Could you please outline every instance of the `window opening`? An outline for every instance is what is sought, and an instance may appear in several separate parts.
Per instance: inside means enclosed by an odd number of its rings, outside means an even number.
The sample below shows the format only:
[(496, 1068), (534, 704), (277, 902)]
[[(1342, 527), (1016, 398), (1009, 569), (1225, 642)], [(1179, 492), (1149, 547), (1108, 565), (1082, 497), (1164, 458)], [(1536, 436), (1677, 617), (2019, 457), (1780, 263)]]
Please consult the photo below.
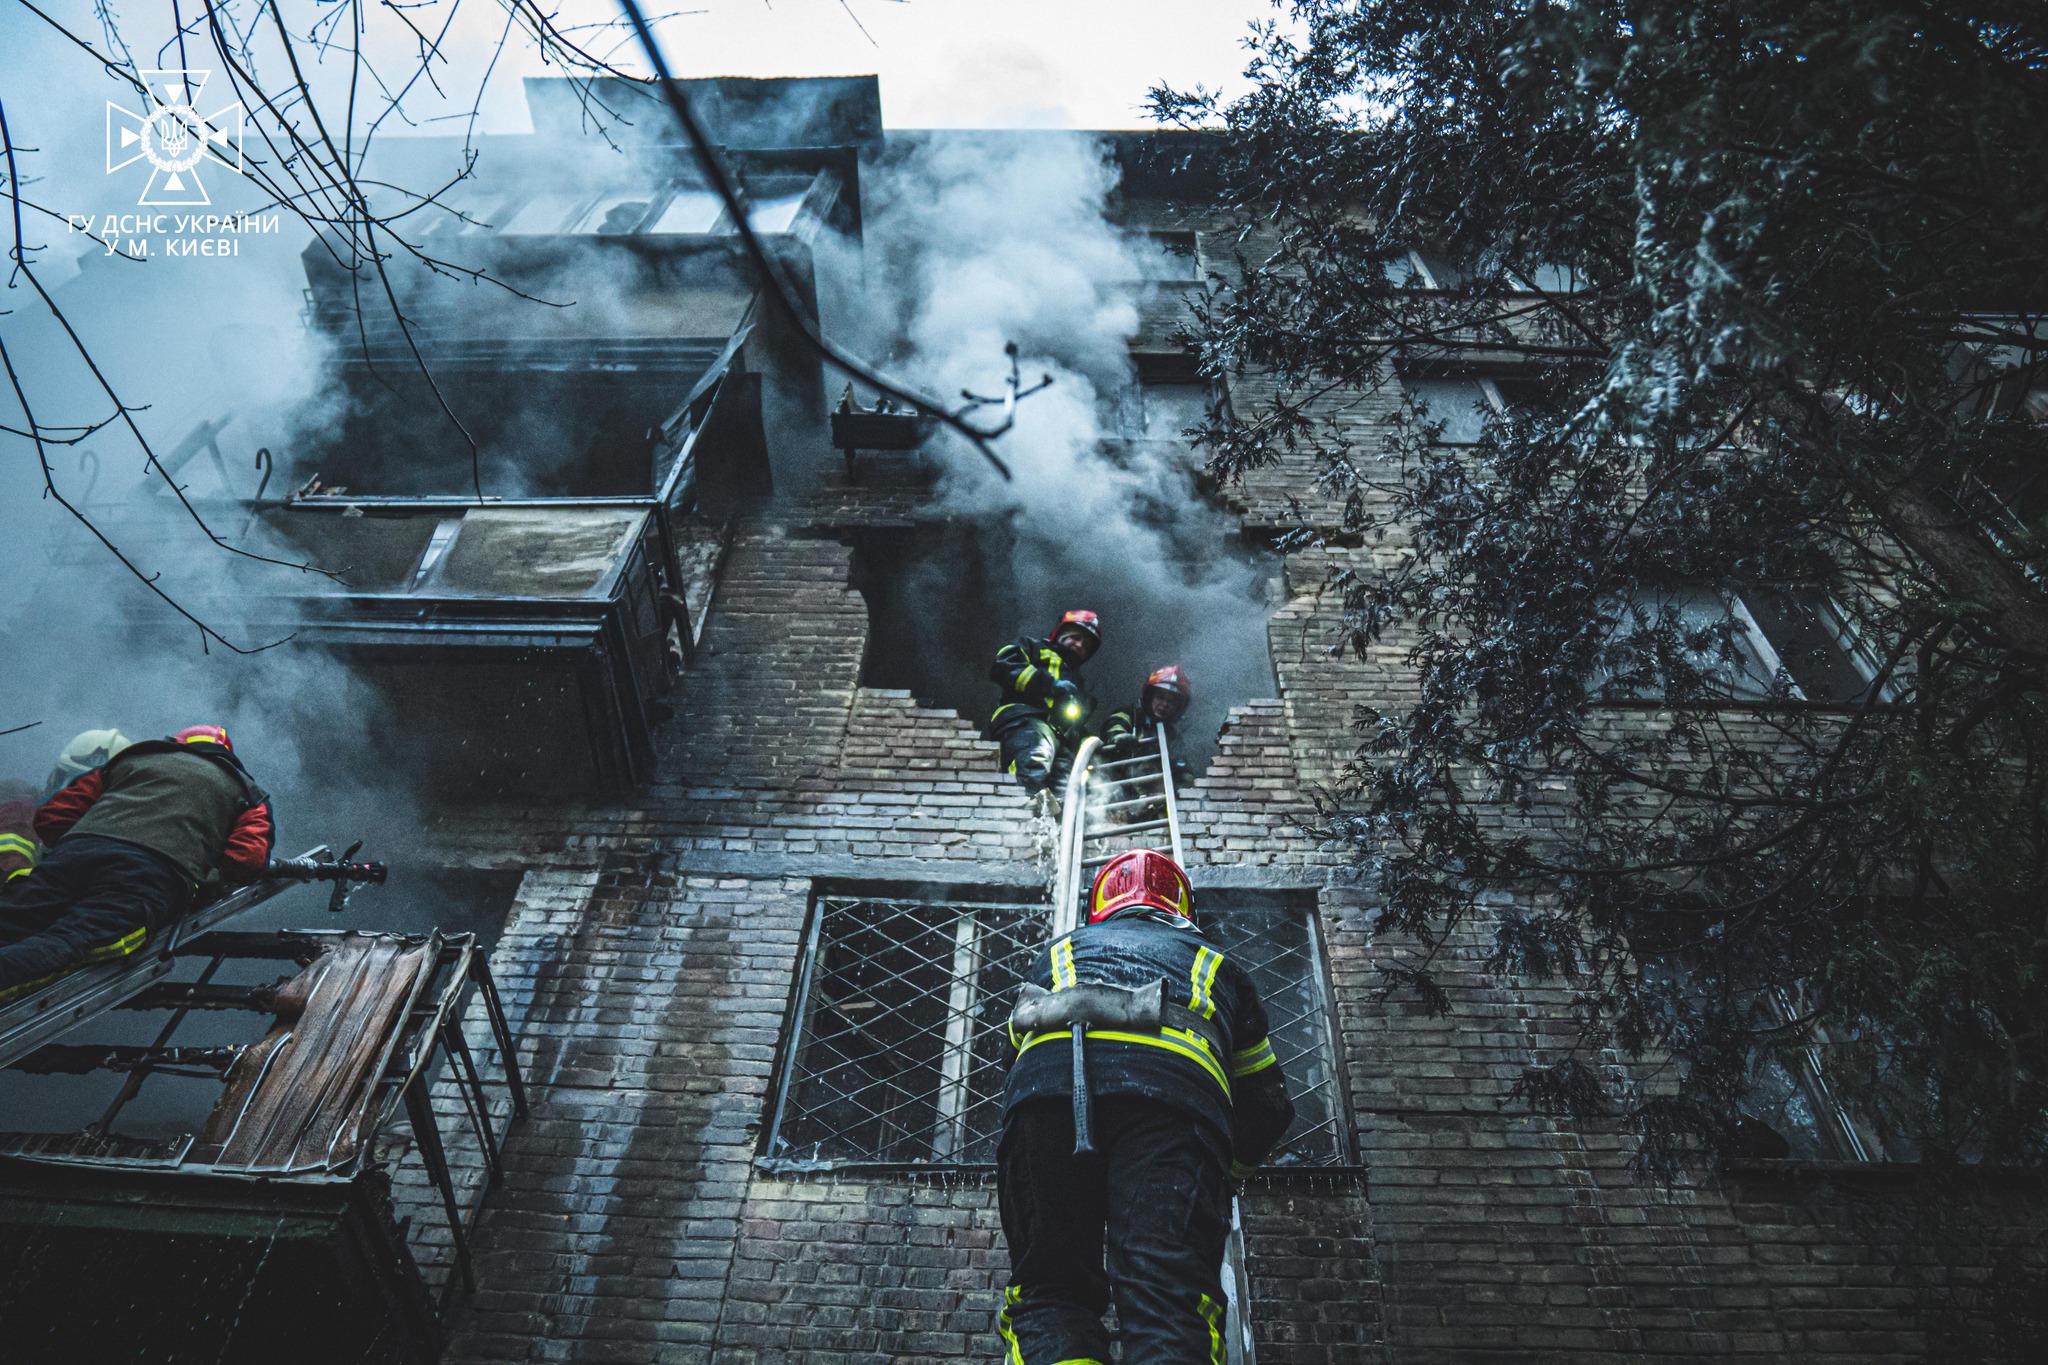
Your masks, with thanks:
[(714, 193), (708, 190), (683, 189), (676, 192), (656, 219), (650, 231), (657, 234), (701, 235), (710, 233), (723, 215), (723, 201)]
[(1269, 1034), (1296, 1110), (1296, 1119), (1269, 1160), (1270, 1165), (1333, 1165), (1350, 1161), (1351, 1127), (1341, 1079), (1336, 1024), (1323, 941), (1312, 894), (1209, 891), (1198, 893), (1198, 909), (1205, 933), (1251, 976), (1268, 1016)]
[(796, 1002), (785, 1035), (791, 1042), (763, 1157), (792, 1163), (991, 1164), (1001, 1124), (1001, 1091), (1010, 1061), (1007, 1016), (1033, 955), (1047, 940), (1047, 908), (1043, 903), (910, 900), (884, 896), (821, 895), (816, 898)]
[(1478, 442), (1485, 422), (1507, 411), (1508, 400), (1496, 380), (1480, 377), (1460, 378), (1410, 378), (1403, 381), (1408, 399), (1425, 422), (1443, 424), (1437, 439), (1439, 443), (1468, 445)]
[[(1231, 707), (1277, 694), (1267, 642), (1267, 621), (1283, 601), (1277, 556), (1238, 537), (1234, 526), (1190, 489), (1185, 503), (1159, 502), (1142, 510), (1160, 520), (1137, 529), (1054, 544), (1021, 533), (1014, 524), (992, 518), (863, 530), (855, 538), (851, 577), (869, 612), (869, 635), (858, 680), (863, 687), (909, 691), (923, 705), (951, 710), (973, 725), (984, 726), (1001, 697), (988, 672), (997, 649), (1018, 636), (1043, 636), (1070, 606), (1096, 610), (1104, 621), (1105, 643), (1078, 675), (1092, 706), (1086, 723), (1099, 728), (1114, 711), (1136, 704), (1146, 674), (1165, 663), (1180, 662), (1194, 677), (1195, 702), (1175, 734), (1175, 751), (1198, 775), (1217, 750), (1219, 731)], [(1142, 566), (1159, 572), (1133, 573), (1132, 559), (1171, 556)]]
[(1570, 294), (1588, 287), (1587, 281), (1570, 266), (1552, 264), (1538, 265), (1529, 271), (1526, 282), (1521, 278), (1510, 276), (1507, 282), (1511, 291), (1521, 293), (1532, 292), (1531, 288), (1546, 294)]
[[(1006, 1023), (1017, 992), (1047, 936), (1049, 906), (1034, 900), (928, 900), (852, 893), (818, 895), (786, 1033), (787, 1049), (761, 1158), (790, 1166), (853, 1164), (975, 1166), (992, 1164), (1001, 1126), (1001, 1091), (1012, 1058)], [(1342, 1093), (1324, 953), (1310, 896), (1209, 892), (1203, 897), (1205, 930), (1252, 976), (1266, 1006), (1272, 1040), (1295, 1101), (1298, 1117), (1272, 1160), (1279, 1165), (1340, 1165), (1348, 1159), (1350, 1127)]]
[(1200, 279), (1196, 235), (1193, 231), (1157, 230), (1135, 234), (1135, 243), (1143, 280), (1164, 282), (1191, 282)]
[(1799, 694), (1812, 701), (1853, 701), (1864, 695), (1878, 675), (1879, 660), (1851, 623), (1847, 612), (1826, 593), (1806, 588), (1774, 589), (1762, 588), (1746, 591), (1741, 599), (1763, 635), (1770, 640)]
[[(1740, 595), (1696, 586), (1641, 591), (1617, 615), (1613, 637), (1620, 648), (1609, 666), (1595, 670), (1590, 687), (1610, 700), (1659, 698), (1665, 694), (1672, 665), (1682, 664), (1696, 676), (1705, 700), (1754, 701), (1777, 698), (1820, 703), (1852, 702), (1867, 692), (1877, 673), (1876, 660), (1839, 605), (1828, 594), (1812, 589), (1750, 589)], [(1634, 639), (1668, 631), (1669, 639)]]
[(1452, 289), (1463, 282), (1463, 274), (1444, 261), (1411, 249), (1389, 258), (1384, 267), (1388, 282), (1399, 289), (1436, 290)]

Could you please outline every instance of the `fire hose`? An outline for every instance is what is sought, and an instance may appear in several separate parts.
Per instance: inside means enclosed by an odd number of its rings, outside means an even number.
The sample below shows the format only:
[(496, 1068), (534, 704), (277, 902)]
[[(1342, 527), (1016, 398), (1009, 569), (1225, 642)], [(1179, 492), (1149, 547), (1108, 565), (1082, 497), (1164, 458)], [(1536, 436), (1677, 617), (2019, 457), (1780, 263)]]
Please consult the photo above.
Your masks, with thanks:
[(352, 860), (363, 845), (360, 840), (347, 849), (340, 859), (307, 856), (285, 859), (273, 859), (265, 866), (264, 879), (306, 882), (331, 882), (335, 884), (327, 906), (329, 912), (341, 912), (356, 886), (365, 883), (383, 884), (388, 880), (389, 866), (380, 862), (357, 862)]

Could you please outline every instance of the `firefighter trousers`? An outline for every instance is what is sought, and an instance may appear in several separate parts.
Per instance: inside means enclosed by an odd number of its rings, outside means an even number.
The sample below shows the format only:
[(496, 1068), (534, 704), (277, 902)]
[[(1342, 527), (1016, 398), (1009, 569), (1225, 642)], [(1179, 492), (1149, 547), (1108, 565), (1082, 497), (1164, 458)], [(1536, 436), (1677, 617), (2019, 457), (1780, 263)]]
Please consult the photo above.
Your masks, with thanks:
[(1110, 1362), (1110, 1342), (1101, 1318), (1113, 1295), (1120, 1327), (1123, 1365), (1222, 1365), (1226, 1358), (1221, 1272), (1229, 1221), (1228, 1144), (1212, 1127), (1163, 1102), (1136, 1096), (1102, 1096), (1094, 1100), (1090, 1117), (1096, 1153), (1076, 1158), (1071, 1105), (1065, 1100), (1034, 1100), (1016, 1106), (1006, 1123), (998, 1154), (1001, 1216), (1014, 1271), (998, 1321), (1009, 1365), (1060, 1365), (1064, 1362)]
[(79, 834), (49, 849), (28, 876), (16, 880), (0, 899), (0, 991), (39, 981), (83, 963), (125, 956), (141, 946), (148, 933), (173, 921), (189, 906), (195, 888), (189, 877), (168, 859), (142, 847), (111, 838)]
[(1048, 719), (1028, 716), (1008, 721), (996, 729), (994, 737), (999, 744), (1004, 770), (1016, 777), (1023, 786), (1034, 792), (1046, 789), (1060, 776), (1055, 770), (1061, 746), (1058, 733)]

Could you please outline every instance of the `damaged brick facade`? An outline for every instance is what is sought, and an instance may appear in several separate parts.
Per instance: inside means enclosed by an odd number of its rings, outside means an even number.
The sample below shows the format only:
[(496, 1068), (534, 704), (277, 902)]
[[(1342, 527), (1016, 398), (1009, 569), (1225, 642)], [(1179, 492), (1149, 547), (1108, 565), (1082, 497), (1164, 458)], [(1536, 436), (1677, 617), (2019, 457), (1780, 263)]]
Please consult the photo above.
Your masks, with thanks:
[[(521, 1037), (535, 1112), (510, 1138), (507, 1178), (475, 1225), (477, 1291), (455, 1310), (449, 1361), (798, 1362), (997, 1360), (995, 1316), (1008, 1270), (989, 1172), (888, 1173), (769, 1171), (758, 1163), (814, 891), (820, 881), (1041, 892), (1053, 833), (1004, 775), (978, 721), (859, 683), (869, 617), (848, 579), (856, 534), (922, 516), (916, 490), (828, 478), (818, 491), (740, 501), (705, 635), (662, 734), (659, 779), (623, 798), (487, 808), (449, 817), (439, 835), (448, 862), (527, 873), (492, 964)], [(1244, 1206), (1259, 1362), (1719, 1358), (1863, 1361), (1991, 1351), (1995, 1298), (2042, 1211), (2040, 1190), (1938, 1186), (1914, 1170), (1761, 1163), (1662, 1189), (1632, 1179), (1624, 1133), (1532, 1115), (1507, 1099), (1519, 1070), (1565, 1033), (1561, 988), (1489, 973), (1487, 926), (1474, 924), (1437, 966), (1454, 1008), (1444, 1017), (1380, 992), (1374, 965), (1408, 949), (1374, 934), (1369, 898), (1304, 829), (1309, 789), (1335, 781), (1353, 750), (1356, 706), (1397, 707), (1409, 682), (1396, 644), (1363, 659), (1331, 655), (1341, 605), (1323, 585), (1376, 550), (1336, 546), (1286, 555), (1286, 597), (1267, 629), (1278, 693), (1233, 708), (1214, 759), (1183, 789), (1183, 821), (1196, 889), (1287, 889), (1312, 893), (1327, 951), (1353, 1148), (1340, 1168), (1269, 1171), (1250, 1182)], [(1228, 494), (1249, 539), (1338, 523), (1308, 467), (1265, 470)], [(1134, 226), (1189, 225), (1176, 203), (1128, 198), (1121, 210)], [(1171, 351), (1172, 308), (1152, 307), (1134, 350)], [(1387, 410), (1370, 400), (1351, 409), (1364, 454)], [(809, 458), (837, 472), (823, 440)]]

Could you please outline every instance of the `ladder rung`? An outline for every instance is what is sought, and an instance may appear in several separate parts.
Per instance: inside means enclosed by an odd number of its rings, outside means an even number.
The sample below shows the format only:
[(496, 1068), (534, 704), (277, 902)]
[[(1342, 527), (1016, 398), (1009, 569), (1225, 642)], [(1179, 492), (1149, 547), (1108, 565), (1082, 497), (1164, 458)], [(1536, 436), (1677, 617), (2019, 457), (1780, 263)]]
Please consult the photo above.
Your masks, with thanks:
[(1160, 818), (1155, 820), (1138, 823), (1112, 826), (1109, 830), (1099, 831), (1103, 833), (1110, 833), (1129, 834), (1143, 832), (1167, 827), (1171, 821), (1165, 818)]
[(1137, 806), (1158, 805), (1164, 801), (1163, 793), (1159, 793), (1106, 804), (1099, 807), (1092, 806), (1088, 808), (1090, 813), (1098, 811), (1113, 811)]
[(1138, 757), (1091, 765), (1093, 771), (1097, 772), (1126, 767), (1142, 763), (1152, 763), (1156, 765), (1158, 760), (1156, 755), (1142, 755)]
[(1122, 853), (1133, 851), (1133, 849), (1124, 849), (1103, 855), (1084, 859), (1080, 865), (1083, 869), (1100, 866)]
[(1083, 832), (1084, 841), (1105, 836), (1140, 833), (1166, 827), (1169, 823), (1165, 818), (1151, 821), (1124, 825), (1112, 825), (1086, 828)]

